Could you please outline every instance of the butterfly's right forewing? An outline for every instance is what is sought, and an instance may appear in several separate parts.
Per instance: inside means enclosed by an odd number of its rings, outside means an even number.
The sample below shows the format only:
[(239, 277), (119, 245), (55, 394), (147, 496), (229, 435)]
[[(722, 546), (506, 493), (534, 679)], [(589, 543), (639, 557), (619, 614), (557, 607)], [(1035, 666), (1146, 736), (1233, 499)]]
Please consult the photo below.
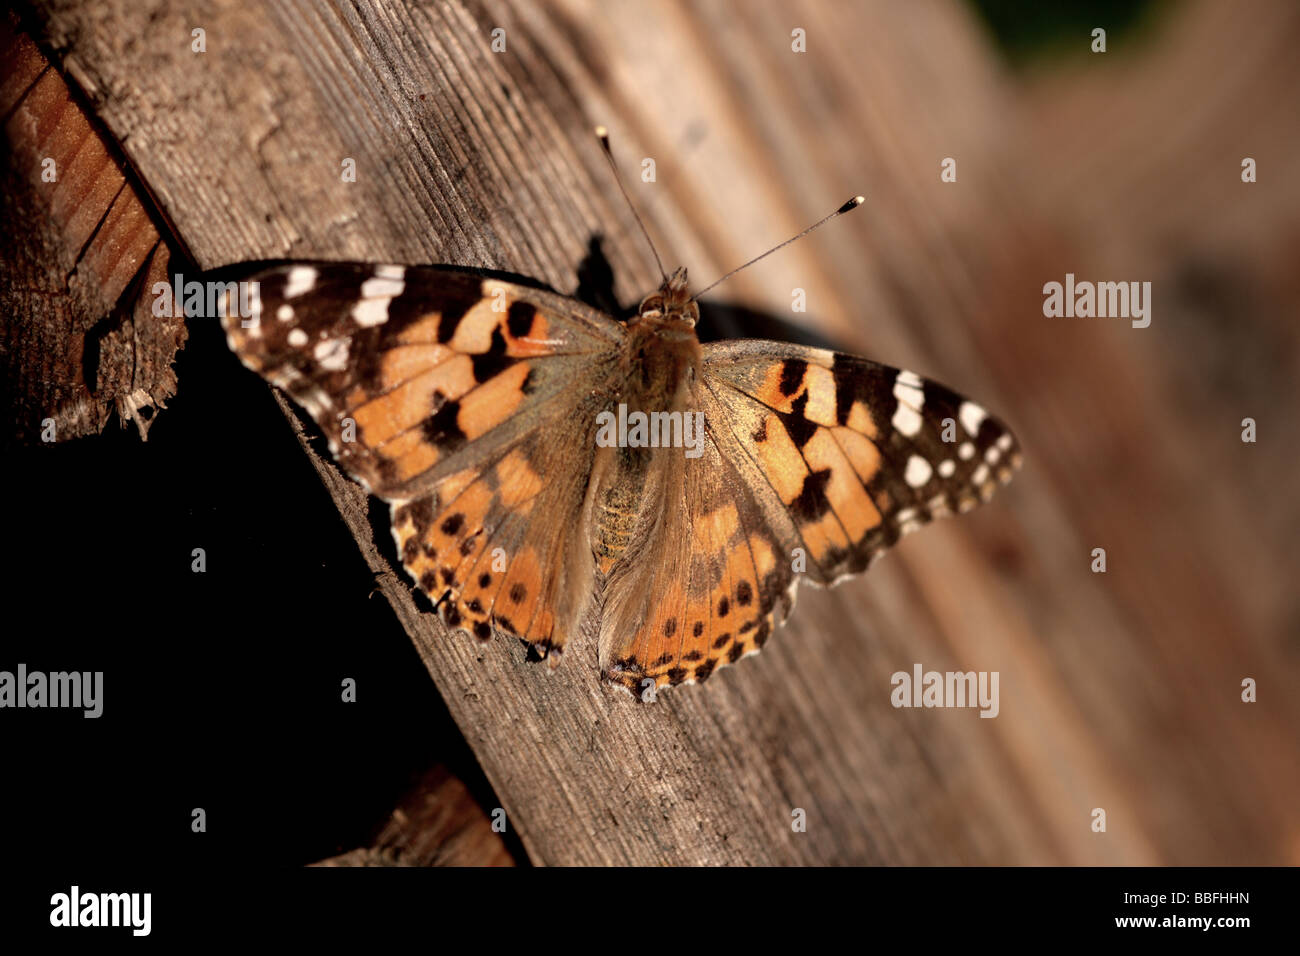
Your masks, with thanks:
[(1010, 430), (976, 403), (919, 375), (846, 354), (791, 344), (741, 340), (706, 345), (706, 382), (725, 408), (731, 430), (749, 462), (750, 481), (768, 492), (789, 518), (808, 559), (808, 575), (823, 585), (865, 569), (873, 558), (906, 534), (935, 518), (972, 509), (1008, 480), (1021, 461), (1018, 444)]

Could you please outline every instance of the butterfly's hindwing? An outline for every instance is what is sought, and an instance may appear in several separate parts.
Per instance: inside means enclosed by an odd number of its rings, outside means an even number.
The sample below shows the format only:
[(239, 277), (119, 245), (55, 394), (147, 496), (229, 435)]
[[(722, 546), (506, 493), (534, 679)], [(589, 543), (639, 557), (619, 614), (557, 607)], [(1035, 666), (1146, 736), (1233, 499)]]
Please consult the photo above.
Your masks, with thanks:
[[(780, 526), (738, 471), (728, 448), (710, 428), (703, 455), (681, 470), (680, 481), (671, 484), (660, 509), (664, 516), (648, 566), (623, 568), (609, 583), (614, 592), (607, 598), (601, 632), (600, 657), (603, 676), (639, 695), (649, 681), (658, 686), (705, 680), (718, 669), (760, 649), (792, 610), (794, 574), (784, 555), (790, 546), (790, 531)], [(713, 409), (705, 395), (701, 403), (707, 417)], [(666, 460), (675, 450), (660, 450)]]

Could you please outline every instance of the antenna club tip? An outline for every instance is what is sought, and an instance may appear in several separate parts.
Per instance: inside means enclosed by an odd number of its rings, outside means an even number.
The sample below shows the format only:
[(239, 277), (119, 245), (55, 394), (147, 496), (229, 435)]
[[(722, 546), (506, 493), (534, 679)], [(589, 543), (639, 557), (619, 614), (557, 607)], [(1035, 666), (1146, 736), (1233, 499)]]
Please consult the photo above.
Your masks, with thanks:
[(849, 211), (861, 205), (865, 202), (865, 197), (861, 195), (856, 195), (846, 202), (837, 210), (837, 214), (841, 214)]
[(596, 125), (594, 131), (596, 136), (603, 140), (608, 138), (608, 129), (603, 125)]

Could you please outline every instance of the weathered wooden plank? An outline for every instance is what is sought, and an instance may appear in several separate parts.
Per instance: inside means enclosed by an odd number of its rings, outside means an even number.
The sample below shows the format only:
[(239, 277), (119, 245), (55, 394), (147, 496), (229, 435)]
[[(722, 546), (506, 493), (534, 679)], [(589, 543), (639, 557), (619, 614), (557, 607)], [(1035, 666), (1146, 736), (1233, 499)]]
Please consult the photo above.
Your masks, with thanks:
[(0, 236), (0, 259), (6, 266), (0, 284), (0, 395), (7, 417), (1, 444), (64, 441), (100, 432), (115, 411), (123, 424), (133, 421), (143, 438), (154, 414), (175, 393), (176, 378), (170, 364), (187, 334), (182, 316), (151, 316), (151, 284), (166, 280), (170, 253), (151, 220), (147, 198), (140, 195), (138, 181), (127, 175), (116, 149), (95, 127), (64, 79), (23, 31), (12, 12), (0, 17), (0, 110), (3, 145), (0, 221), (11, 225)]
[[(601, 234), (624, 303), (650, 288), (654, 270), (588, 131), (605, 122), (628, 169), (653, 156), (659, 179), (633, 188), (667, 254), (707, 280), (861, 190), (869, 208), (731, 282), (726, 296), (783, 312), (794, 287), (807, 291), (810, 313), (791, 316), (861, 352), (950, 381), (1005, 415), (1021, 431), (1030, 467), (995, 506), (910, 539), (866, 578), (829, 593), (804, 592), (792, 623), (759, 657), (642, 707), (596, 681), (594, 643), (579, 643), (555, 672), (525, 662), (519, 647), (448, 639), (388, 565), (362, 491), (321, 461), (317, 467), (535, 861), (547, 863), (1080, 862), (1294, 861), (1297, 812), (1283, 797), (1297, 782), (1294, 704), (1236, 704), (1241, 675), (1296, 675), (1279, 626), (1296, 608), (1281, 597), (1286, 564), (1251, 563), (1272, 603), (1253, 610), (1237, 562), (1252, 500), (1235, 484), (1207, 511), (1176, 478), (1196, 457), (1200, 423), (1148, 383), (1162, 359), (1109, 326), (1048, 324), (1041, 315), (1041, 286), (1087, 244), (1020, 200), (1049, 193), (1053, 155), (1033, 156), (1012, 120), (1016, 106), (972, 23), (952, 5), (568, 3), (549, 4), (253, 4), (215, 9), (121, 3), (39, 5), (48, 37), (202, 266), (285, 255), (458, 263), (512, 269), (570, 291), (591, 239)], [(969, 711), (897, 711), (889, 705), (889, 675), (918, 661), (935, 670), (1000, 670), (1002, 714), (982, 721)], [(1093, 542), (1104, 542), (1128, 569), (1102, 577), (1087, 572)], [(939, 160), (958, 157), (961, 186), (939, 183)], [(1109, 833), (1090, 832), (1090, 809), (1108, 810)], [(807, 29), (809, 53), (791, 52), (792, 28)], [(190, 30), (206, 30), (208, 53), (190, 52)], [(358, 182), (340, 182), (340, 162), (357, 160)], [(507, 51), (490, 52), (490, 30), (506, 29)], [(807, 832), (791, 830), (794, 808), (808, 812)], [(1176, 425), (1163, 444), (1151, 438), (1166, 420)]]

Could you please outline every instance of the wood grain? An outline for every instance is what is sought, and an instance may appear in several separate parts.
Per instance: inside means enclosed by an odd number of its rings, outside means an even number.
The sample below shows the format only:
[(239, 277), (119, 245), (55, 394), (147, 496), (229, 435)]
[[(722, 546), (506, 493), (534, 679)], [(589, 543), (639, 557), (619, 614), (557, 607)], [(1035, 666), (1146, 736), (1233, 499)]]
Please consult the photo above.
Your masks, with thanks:
[[(1134, 163), (1118, 162), (1095, 141), (1072, 150), (1044, 131), (1067, 121), (1014, 87), (964, 8), (949, 4), (480, 2), (171, 4), (39, 2), (45, 41), (82, 89), (201, 266), (280, 257), (446, 262), (515, 270), (569, 292), (592, 237), (600, 236), (625, 304), (654, 285), (654, 268), (589, 131), (604, 122), (666, 258), (706, 281), (863, 191), (868, 207), (728, 283), (724, 297), (786, 316), (861, 353), (935, 377), (977, 397), (1018, 429), (1029, 466), (991, 506), (910, 539), (866, 577), (827, 593), (804, 590), (791, 624), (757, 657), (643, 707), (596, 681), (594, 642), (579, 642), (556, 672), (526, 662), (518, 645), (450, 639), (389, 566), (364, 493), (318, 457), (315, 464), (536, 863), (1088, 863), (1300, 863), (1296, 683), (1295, 494), (1263, 479), (1294, 463), (1295, 427), (1267, 410), (1295, 391), (1294, 330), (1272, 306), (1296, 301), (1280, 250), (1243, 262), (1208, 241), (1169, 242), (1219, 215), (1237, 224), (1228, 244), (1276, 241), (1295, 258), (1295, 186), (1280, 173), (1296, 129), (1269, 127), (1288, 97), (1244, 111), (1232, 96), (1203, 101), (1218, 73), (1168, 56), (1081, 65), (1079, 71), (1125, 70), (1122, 94), (1110, 73), (1076, 80), (1095, 91), (1080, 124), (1113, 110)], [(1296, 16), (1281, 3), (1256, 5), (1233, 46), (1217, 41), (1213, 4), (1186, 6), (1165, 40), (1192, 63), (1231, 59), (1246, 95), (1296, 87)], [(1156, 281), (1158, 310), (1151, 330), (1042, 317), (1042, 283), (1092, 269)], [(1001, 714), (891, 708), (890, 675), (919, 661), (928, 669), (1000, 671)], [(1275, 175), (1242, 193), (1235, 168), (1210, 167), (1197, 142), (1240, 152), (1215, 121), (1230, 115), (1247, 152), (1268, 143)], [(1183, 141), (1179, 177), (1154, 174), (1176, 160), (1147, 134), (1184, 98), (1206, 105)], [(1205, 395), (1188, 392), (1220, 347), (1239, 348), (1243, 367)], [(1252, 411), (1269, 424), (1267, 441), (1242, 446), (1237, 422)], [(1262, 681), (1258, 705), (1238, 701), (1244, 676)], [(939, 183), (939, 161), (958, 157), (959, 183)], [(1088, 572), (1094, 546), (1109, 549), (1108, 574)], [(637, 182), (641, 157), (656, 159), (657, 182)], [(1201, 261), (1214, 262), (1210, 294), (1194, 281)], [(794, 287), (808, 293), (808, 314), (788, 313)], [(792, 28), (807, 30), (808, 53), (790, 51)], [(190, 52), (192, 28), (206, 29), (207, 53)], [(506, 29), (507, 52), (490, 52), (492, 28)], [(1091, 832), (1094, 807), (1107, 809), (1108, 832)], [(339, 181), (345, 157), (357, 160), (357, 183)], [(1103, 238), (1114, 231), (1129, 237), (1122, 257)], [(1117, 220), (1091, 209), (1096, 196), (1115, 205)], [(1216, 289), (1231, 305), (1203, 317)], [(793, 810), (807, 811), (807, 832), (791, 829)], [(1154, 183), (1162, 193), (1123, 217)]]
[(0, 15), (0, 112), (2, 126), (0, 220), (11, 225), (0, 234), (0, 260), (6, 265), (0, 281), (0, 393), (7, 417), (0, 444), (64, 441), (99, 433), (115, 412), (123, 425), (132, 421), (144, 439), (155, 414), (175, 392), (177, 383), (171, 364), (187, 333), (182, 316), (153, 316), (151, 284), (167, 280), (172, 250), (161, 240), (139, 182), (130, 176), (113, 143), (98, 129), (66, 81), (20, 27), (12, 12)]

